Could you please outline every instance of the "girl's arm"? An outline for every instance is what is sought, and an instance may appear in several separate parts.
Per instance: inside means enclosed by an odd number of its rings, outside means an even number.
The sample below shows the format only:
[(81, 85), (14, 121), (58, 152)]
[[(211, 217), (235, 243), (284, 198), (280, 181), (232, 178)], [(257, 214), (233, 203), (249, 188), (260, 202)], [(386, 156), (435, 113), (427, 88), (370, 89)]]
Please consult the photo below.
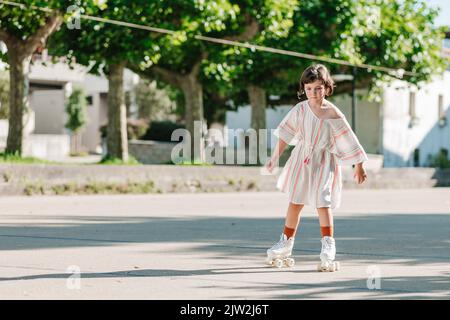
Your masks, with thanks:
[(271, 158), (275, 160), (278, 160), (284, 151), (287, 145), (287, 144), (284, 140), (280, 139), (279, 138), (276, 144)]
[(271, 157), (266, 164), (266, 167), (269, 172), (271, 172), (278, 163), (278, 161), (285, 149), (287, 145), (287, 144), (284, 140), (280, 139), (278, 139)]
[(278, 166), (279, 159), (288, 144), (294, 145), (298, 142), (299, 124), (299, 109), (298, 105), (294, 106), (283, 119), (273, 133), (278, 139), (271, 157), (267, 162), (265, 166), (267, 170), (271, 173), (275, 166)]

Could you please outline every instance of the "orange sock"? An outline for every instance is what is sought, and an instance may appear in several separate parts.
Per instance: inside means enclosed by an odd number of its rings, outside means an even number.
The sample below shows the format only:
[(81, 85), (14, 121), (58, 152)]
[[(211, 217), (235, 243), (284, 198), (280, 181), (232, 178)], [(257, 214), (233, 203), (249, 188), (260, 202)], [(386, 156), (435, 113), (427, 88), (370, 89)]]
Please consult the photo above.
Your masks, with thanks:
[(322, 237), (326, 236), (333, 237), (334, 229), (333, 231), (333, 226), (322, 226), (320, 227), (321, 229), (321, 233)]
[(286, 226), (284, 226), (284, 230), (283, 232), (286, 236), (288, 239), (294, 236), (296, 231), (296, 229), (294, 228), (290, 228)]

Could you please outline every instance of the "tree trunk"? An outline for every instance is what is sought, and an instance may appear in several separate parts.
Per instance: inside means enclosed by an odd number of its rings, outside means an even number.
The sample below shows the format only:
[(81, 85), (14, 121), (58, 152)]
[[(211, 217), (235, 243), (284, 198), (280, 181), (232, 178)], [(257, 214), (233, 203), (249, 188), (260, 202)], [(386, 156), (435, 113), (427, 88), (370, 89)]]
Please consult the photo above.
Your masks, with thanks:
[(63, 22), (63, 18), (60, 12), (54, 12), (46, 19), (46, 23), (42, 26), (32, 35), (25, 39), (9, 34), (6, 30), (0, 29), (0, 40), (4, 42), (8, 49), (8, 58), (10, 66), (10, 105), (9, 128), (5, 153), (22, 155), (23, 129), (23, 115), (28, 107), (28, 92), (29, 86), (28, 77), (29, 67), (32, 55), (38, 47), (43, 47), (47, 39)]
[(186, 128), (191, 137), (191, 156), (189, 160), (186, 156), (185, 160), (192, 161), (204, 161), (205, 157), (204, 139), (203, 138), (204, 132), (203, 128), (205, 125), (203, 107), (203, 89), (199, 77), (200, 69), (202, 61), (207, 57), (207, 53), (203, 53), (200, 59), (194, 65), (190, 73), (188, 74), (182, 74), (157, 66), (152, 67), (146, 77), (153, 78), (155, 74), (160, 77), (166, 82), (178, 88), (183, 92), (185, 100), (185, 118)]
[(123, 161), (128, 161), (128, 148), (126, 120), (126, 110), (123, 83), (123, 76), (125, 65), (124, 61), (121, 63), (113, 64), (109, 65), (109, 74), (108, 78), (109, 82), (108, 99), (108, 116), (107, 139), (107, 156), (120, 159)]
[(266, 91), (260, 87), (250, 84), (247, 88), (248, 93), (251, 106), (251, 128), (256, 131), (256, 142), (254, 145), (250, 145), (250, 152), (257, 152), (258, 157), (258, 163), (262, 163), (266, 160), (262, 158), (266, 151), (267, 147), (267, 135), (265, 140), (260, 142), (260, 129), (266, 129), (266, 105), (267, 107)]
[(265, 90), (257, 86), (250, 84), (247, 88), (250, 102), (251, 106), (251, 128), (257, 130), (262, 129), (266, 129), (266, 109), (267, 103)]
[(80, 156), (82, 150), (81, 145), (82, 147), (82, 135), (80, 131), (73, 132), (72, 130), (71, 135), (71, 152), (70, 152), (72, 156)]
[(9, 125), (6, 150), (5, 153), (10, 154), (15, 154), (20, 156), (22, 154), (23, 132), (23, 116), (28, 107), (28, 90), (29, 86), (28, 75), (31, 56), (23, 56), (16, 48), (10, 47), (8, 49), (8, 53), (10, 68), (10, 102)]
[(204, 160), (204, 132), (203, 128), (205, 127), (203, 108), (203, 88), (196, 73), (192, 73), (182, 78), (181, 85), (185, 100), (185, 116), (186, 128), (189, 132), (191, 136), (191, 160), (203, 162)]

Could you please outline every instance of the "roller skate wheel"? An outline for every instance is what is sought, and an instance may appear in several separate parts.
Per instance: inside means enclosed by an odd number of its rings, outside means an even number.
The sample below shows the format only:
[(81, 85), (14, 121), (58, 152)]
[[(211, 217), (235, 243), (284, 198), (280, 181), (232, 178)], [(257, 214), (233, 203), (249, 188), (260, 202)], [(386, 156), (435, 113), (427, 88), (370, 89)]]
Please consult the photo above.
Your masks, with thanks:
[(327, 263), (326, 262), (322, 262), (318, 264), (317, 270), (320, 272), (324, 272), (329, 271), (329, 267)]
[(293, 267), (295, 264), (295, 260), (292, 258), (287, 258), (285, 262), (287, 267)]
[(283, 261), (280, 259), (275, 259), (274, 262), (274, 266), (278, 268), (281, 268), (283, 265)]

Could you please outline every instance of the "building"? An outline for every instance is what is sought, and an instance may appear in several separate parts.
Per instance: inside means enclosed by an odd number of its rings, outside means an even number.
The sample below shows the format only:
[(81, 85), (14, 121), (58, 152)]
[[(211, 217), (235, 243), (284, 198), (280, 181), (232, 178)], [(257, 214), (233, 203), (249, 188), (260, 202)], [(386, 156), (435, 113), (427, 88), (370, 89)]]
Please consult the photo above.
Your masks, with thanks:
[[(81, 151), (102, 154), (102, 144), (100, 126), (107, 124), (107, 103), (108, 81), (106, 77), (88, 74), (86, 66), (76, 65), (71, 69), (63, 59), (53, 65), (45, 50), (42, 54), (34, 55), (29, 75), (29, 103), (31, 111), (25, 117), (26, 127), (24, 131), (23, 155), (55, 160), (69, 156), (71, 149), (71, 133), (65, 126), (67, 119), (65, 108), (69, 96), (76, 87), (83, 88), (87, 97), (87, 123), (80, 132), (81, 138)], [(139, 76), (126, 69), (124, 76), (124, 89), (132, 94), (134, 86), (139, 82)], [(0, 149), (4, 149), (8, 130), (8, 120), (0, 120)], [(132, 103), (129, 110), (133, 110), (137, 107)]]

